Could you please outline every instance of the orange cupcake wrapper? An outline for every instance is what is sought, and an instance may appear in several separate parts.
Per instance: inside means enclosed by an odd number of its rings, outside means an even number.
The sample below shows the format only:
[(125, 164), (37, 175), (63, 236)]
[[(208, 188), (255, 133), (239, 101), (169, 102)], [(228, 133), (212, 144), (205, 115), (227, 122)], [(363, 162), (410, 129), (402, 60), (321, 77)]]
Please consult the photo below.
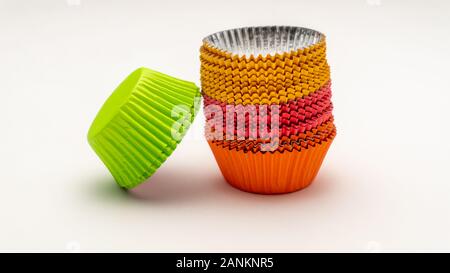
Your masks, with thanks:
[(274, 70), (278, 68), (283, 68), (281, 69), (290, 68), (292, 69), (299, 68), (313, 67), (321, 63), (326, 60), (326, 48), (324, 47), (319, 51), (306, 55), (302, 55), (299, 57), (294, 57), (291, 59), (277, 59), (271, 60), (270, 58), (265, 60), (261, 59), (253, 61), (244, 62), (230, 59), (231, 58), (226, 58), (213, 54), (206, 50), (207, 46), (202, 46), (200, 50), (200, 57), (201, 63), (209, 64), (215, 66), (225, 69), (240, 70), (245, 70), (266, 71), (270, 69)]
[(325, 58), (324, 60), (311, 66), (297, 67), (278, 67), (275, 69), (270, 68), (267, 70), (260, 69), (260, 70), (235, 69), (219, 67), (203, 62), (201, 64), (200, 71), (202, 76), (206, 77), (207, 74), (211, 75), (216, 78), (220, 75), (222, 80), (231, 81), (235, 83), (248, 84), (246, 83), (261, 84), (266, 83), (271, 80), (276, 81), (276, 80), (297, 79), (304, 78), (308, 76), (316, 76), (323, 71), (327, 72), (329, 65)]
[(221, 147), (211, 142), (208, 142), (224, 178), (229, 184), (241, 190), (254, 193), (267, 194), (276, 194), (293, 192), (305, 188), (311, 184), (319, 171), (319, 170), (333, 139), (309, 148), (299, 151), (267, 153), (256, 153), (232, 150)]
[(272, 92), (283, 91), (287, 93), (302, 95), (306, 95), (317, 90), (327, 82), (330, 80), (330, 70), (328, 66), (322, 68), (307, 74), (301, 75), (297, 73), (298, 75), (287, 73), (284, 75), (280, 74), (272, 75), (247, 75), (243, 77), (227, 75), (227, 72), (210, 72), (202, 70), (201, 73), (201, 81), (203, 92), (209, 95), (221, 95), (232, 96), (250, 94), (268, 95)]
[(257, 82), (257, 81), (252, 82), (248, 81), (243, 82), (235, 81), (232, 79), (229, 81), (221, 79), (217, 76), (208, 76), (208, 78), (201, 76), (202, 86), (208, 93), (224, 94), (228, 96), (242, 96), (246, 94), (264, 96), (264, 95), (268, 96), (273, 92), (277, 93), (282, 91), (291, 93), (302, 92), (304, 90), (312, 89), (310, 93), (315, 91), (330, 79), (329, 70), (319, 75), (299, 78), (270, 79), (270, 77), (263, 77), (261, 81)]
[(223, 50), (217, 48), (207, 42), (204, 41), (200, 51), (203, 55), (214, 60), (221, 61), (229, 65), (238, 63), (245, 64), (256, 64), (260, 62), (269, 63), (275, 63), (278, 61), (287, 62), (291, 61), (294, 63), (298, 63), (305, 62), (309, 57), (322, 54), (326, 51), (326, 40), (324, 35), (322, 40), (315, 44), (308, 47), (303, 48), (280, 54), (269, 55), (263, 56), (259, 54), (258, 56), (254, 56), (253, 54), (249, 56), (239, 56)]
[[(307, 112), (309, 108), (311, 112), (315, 112), (314, 108), (315, 109), (322, 109), (328, 105), (330, 101), (332, 95), (331, 88), (331, 81), (329, 81), (315, 92), (308, 95), (302, 98), (292, 100), (286, 103), (273, 102), (266, 105), (280, 105), (280, 115), (284, 112), (299, 111), (304, 107)], [(211, 105), (219, 105), (225, 114), (227, 104), (230, 105), (225, 102), (217, 100), (209, 96), (203, 92), (204, 103), (204, 107)], [(260, 106), (256, 105), (257, 111)], [(249, 95), (247, 98), (252, 99)], [(235, 103), (231, 105), (236, 105)]]
[(308, 87), (300, 91), (296, 91), (295, 89), (291, 88), (286, 89), (282, 87), (278, 89), (272, 88), (265, 93), (260, 94), (254, 93), (253, 94), (247, 93), (242, 94), (238, 92), (235, 93), (231, 92), (211, 92), (209, 88), (204, 84), (202, 84), (203, 88), (202, 93), (220, 102), (225, 102), (223, 103), (229, 104), (240, 105), (238, 104), (247, 105), (252, 104), (259, 105), (263, 105), (278, 104), (287, 103), (294, 100), (303, 98), (315, 92), (321, 88), (329, 79), (322, 82), (324, 83), (318, 83), (314, 85), (308, 85)]
[(317, 91), (330, 81), (329, 69), (316, 77), (311, 77), (300, 80), (293, 80), (292, 83), (280, 84), (276, 82), (268, 82), (267, 84), (257, 85), (248, 85), (230, 82), (224, 83), (219, 79), (214, 79), (214, 77), (207, 79), (202, 76), (201, 79), (202, 92), (212, 98), (221, 102), (225, 102), (229, 104), (261, 104), (282, 103), (286, 103), (287, 101), (305, 97)]
[(210, 35), (203, 40), (203, 44), (200, 49), (201, 71), (201, 78), (203, 93), (222, 102), (238, 104), (267, 104), (278, 100), (282, 102), (306, 96), (316, 91), (330, 79), (329, 67), (326, 58), (326, 48), (325, 35), (315, 30), (300, 27), (282, 26), (263, 26), (261, 27), (247, 27), (222, 31)]
[(326, 58), (311, 64), (304, 63), (302, 66), (287, 67), (289, 66), (270, 67), (266, 69), (261, 68), (257, 69), (243, 69), (219, 66), (202, 61), (201, 64), (201, 75), (211, 74), (215, 77), (220, 76), (224, 79), (237, 81), (238, 79), (242, 83), (251, 82), (262, 83), (268, 80), (265, 78), (274, 79), (279, 79), (284, 80), (287, 78), (298, 78), (317, 75), (320, 71), (326, 71), (329, 67)]

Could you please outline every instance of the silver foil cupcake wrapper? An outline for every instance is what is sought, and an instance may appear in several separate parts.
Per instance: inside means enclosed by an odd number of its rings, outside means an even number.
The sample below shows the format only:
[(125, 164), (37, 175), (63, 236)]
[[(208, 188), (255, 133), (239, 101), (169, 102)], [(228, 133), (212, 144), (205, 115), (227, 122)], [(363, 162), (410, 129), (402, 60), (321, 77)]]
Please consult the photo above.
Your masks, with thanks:
[(262, 26), (258, 27), (249, 27), (226, 30), (212, 34), (203, 39), (203, 42), (216, 49), (241, 57), (259, 56), (260, 55), (264, 57), (268, 55), (282, 54), (309, 47), (316, 44), (325, 39), (325, 35), (315, 30), (301, 27), (285, 26)]

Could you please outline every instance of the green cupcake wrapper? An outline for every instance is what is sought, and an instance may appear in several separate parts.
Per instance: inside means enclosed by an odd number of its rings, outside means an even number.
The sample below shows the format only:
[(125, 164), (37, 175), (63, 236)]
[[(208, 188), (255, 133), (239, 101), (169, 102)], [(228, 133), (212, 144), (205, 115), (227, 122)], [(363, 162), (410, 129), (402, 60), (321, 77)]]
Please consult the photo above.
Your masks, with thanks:
[(149, 178), (170, 155), (185, 134), (199, 109), (200, 96), (199, 89), (194, 83), (182, 80), (145, 68), (139, 68), (132, 73), (124, 80), (103, 105), (92, 124), (88, 133), (88, 142), (109, 170), (118, 184), (122, 187), (129, 189), (135, 187)]

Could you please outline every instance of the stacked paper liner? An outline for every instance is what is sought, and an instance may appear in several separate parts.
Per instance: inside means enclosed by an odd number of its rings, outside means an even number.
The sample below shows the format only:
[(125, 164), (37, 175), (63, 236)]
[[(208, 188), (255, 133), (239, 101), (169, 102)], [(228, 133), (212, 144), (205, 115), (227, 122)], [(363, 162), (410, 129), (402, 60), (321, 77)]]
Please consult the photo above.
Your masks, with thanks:
[(206, 119), (206, 137), (223, 175), (230, 184), (244, 191), (267, 194), (284, 193), (295, 191), (306, 187), (312, 183), (336, 134), (336, 129), (332, 112), (330, 70), (327, 62), (325, 36), (317, 31), (299, 27), (272, 26), (268, 27), (251, 27), (222, 31), (206, 37), (200, 50), (202, 95), (204, 99), (204, 112)]

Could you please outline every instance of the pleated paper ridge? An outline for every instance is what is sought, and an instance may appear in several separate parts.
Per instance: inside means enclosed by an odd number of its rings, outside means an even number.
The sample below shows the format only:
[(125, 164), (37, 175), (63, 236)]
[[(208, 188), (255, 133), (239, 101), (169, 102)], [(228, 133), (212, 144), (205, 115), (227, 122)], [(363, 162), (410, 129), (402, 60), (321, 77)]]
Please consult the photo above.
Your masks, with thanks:
[[(298, 117), (300, 114), (306, 117), (318, 114), (328, 107), (331, 103), (332, 92), (331, 91), (331, 83), (330, 81), (317, 91), (306, 96), (302, 98), (291, 100), (286, 103), (281, 103), (278, 101), (269, 101), (270, 103), (262, 105), (259, 104), (255, 105), (256, 112), (259, 113), (260, 107), (264, 106), (275, 105), (279, 105), (280, 110), (279, 114), (284, 117), (285, 115)], [(217, 105), (221, 107), (224, 118), (226, 115), (227, 106), (239, 106), (239, 104), (229, 104), (222, 102), (203, 94), (204, 102), (204, 106), (205, 110), (204, 113), (208, 120), (207, 112), (207, 107), (213, 105)], [(267, 107), (268, 113), (270, 116), (270, 107)]]
[(271, 80), (261, 76), (259, 81), (255, 76), (243, 79), (239, 79), (227, 78), (226, 73), (219, 73), (214, 76), (207, 73), (203, 74), (201, 78), (202, 86), (202, 92), (210, 97), (222, 102), (226, 102), (230, 104), (269, 104), (271, 100), (277, 100), (282, 103), (299, 98), (302, 98), (317, 91), (330, 81), (330, 72), (328, 67), (324, 70), (313, 70), (307, 75), (296, 77), (293, 75), (284, 76)]
[(254, 70), (266, 69), (279, 67), (283, 68), (292, 67), (301, 67), (304, 65), (310, 65), (320, 61), (326, 58), (326, 43), (324, 42), (300, 54), (291, 55), (286, 52), (283, 56), (277, 55), (272, 57), (268, 56), (267, 58), (262, 57), (246, 59), (236, 58), (232, 56), (225, 56), (218, 54), (205, 43), (200, 49), (200, 58), (202, 62), (223, 68), (239, 69), (241, 70), (245, 69), (249, 70), (256, 69)]
[[(309, 147), (313, 147), (335, 137), (336, 133), (336, 128), (331, 118), (331, 120), (312, 130), (300, 134), (289, 136), (282, 136), (277, 143), (270, 144), (270, 139), (257, 139), (253, 140), (249, 139), (241, 140), (209, 140), (213, 143), (218, 146), (232, 150), (241, 150), (247, 152), (251, 152), (255, 153), (259, 152), (263, 153), (272, 152), (300, 151), (308, 148)], [(269, 145), (263, 150), (261, 146), (264, 144)], [(267, 149), (267, 147), (271, 148), (273, 149)]]

